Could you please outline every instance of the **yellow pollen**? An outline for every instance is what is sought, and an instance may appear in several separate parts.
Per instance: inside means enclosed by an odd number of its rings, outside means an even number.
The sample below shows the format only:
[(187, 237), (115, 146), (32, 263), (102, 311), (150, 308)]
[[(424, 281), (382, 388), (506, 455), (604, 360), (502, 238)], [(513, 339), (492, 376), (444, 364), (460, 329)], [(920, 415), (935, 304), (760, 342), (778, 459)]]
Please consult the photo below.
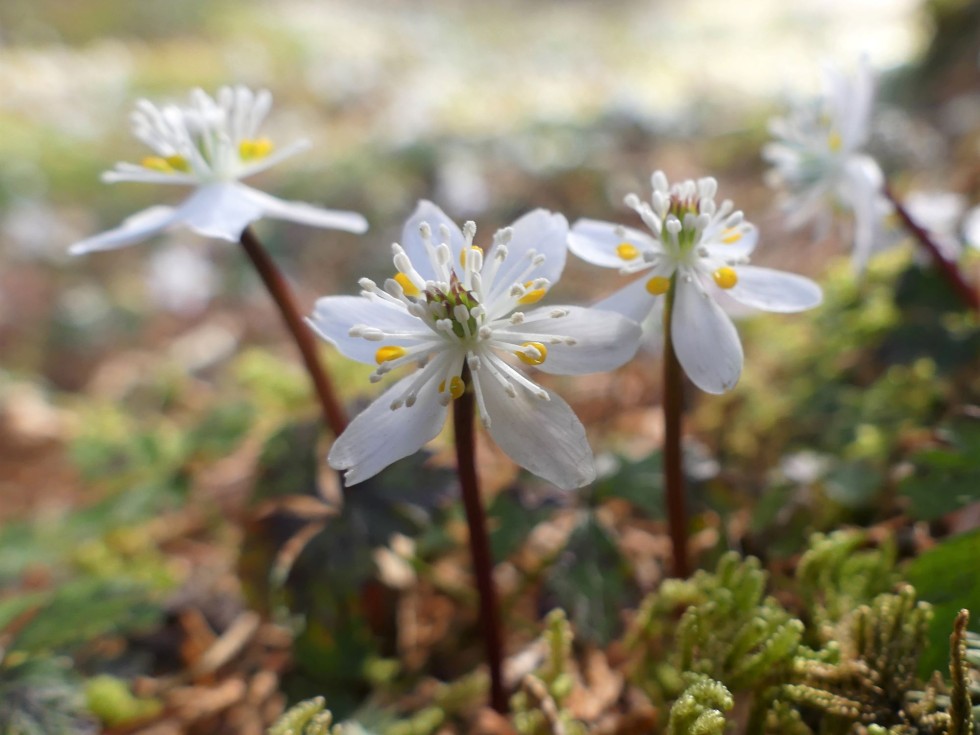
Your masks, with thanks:
[(713, 273), (713, 277), (716, 284), (723, 289), (729, 289), (737, 285), (738, 279), (736, 272), (731, 267), (721, 267)]
[(546, 359), (548, 350), (544, 344), (539, 342), (524, 342), (521, 346), (525, 348), (530, 347), (537, 351), (537, 355), (529, 354), (523, 351), (518, 351), (515, 353), (522, 362), (529, 365), (536, 366), (542, 364)]
[(394, 279), (402, 288), (405, 294), (410, 297), (417, 297), (420, 293), (420, 289), (415, 285), (407, 274), (400, 272), (395, 275)]
[(242, 160), (246, 161), (264, 158), (272, 152), (274, 145), (268, 138), (260, 138), (256, 139), (244, 139), (239, 142), (239, 155)]
[(723, 232), (722, 242), (726, 244), (732, 244), (739, 241), (742, 237), (742, 233), (735, 228), (726, 228)]
[(639, 256), (640, 252), (635, 246), (627, 242), (623, 242), (616, 247), (617, 256), (624, 260), (633, 260)]
[(174, 154), (166, 157), (156, 156), (150, 156), (145, 158), (140, 162), (143, 167), (163, 173), (186, 172), (190, 170), (189, 164), (185, 158), (179, 155)]
[(466, 386), (462, 379), (458, 376), (455, 376), (450, 379), (449, 388), (449, 392), (453, 399), (458, 399), (464, 394)]
[[(459, 257), (460, 266), (464, 268), (466, 267), (466, 249), (461, 250)], [(478, 246), (471, 246), (470, 250), (471, 249), (482, 253), (484, 251)]]
[(841, 150), (842, 146), (842, 139), (840, 134), (836, 131), (832, 131), (828, 137), (828, 146), (831, 152), (837, 152)]
[(379, 365), (385, 362), (391, 361), (403, 357), (406, 353), (405, 347), (389, 345), (380, 347), (376, 352), (375, 359)]
[(665, 294), (670, 288), (670, 279), (662, 276), (654, 276), (647, 281), (646, 286), (646, 290), (652, 295), (657, 296)]
[[(528, 290), (519, 300), (518, 303), (524, 305), (528, 305), (536, 303), (542, 299), (546, 293), (546, 289), (542, 288)], [(529, 289), (533, 284), (532, 280), (524, 283), (524, 287)]]

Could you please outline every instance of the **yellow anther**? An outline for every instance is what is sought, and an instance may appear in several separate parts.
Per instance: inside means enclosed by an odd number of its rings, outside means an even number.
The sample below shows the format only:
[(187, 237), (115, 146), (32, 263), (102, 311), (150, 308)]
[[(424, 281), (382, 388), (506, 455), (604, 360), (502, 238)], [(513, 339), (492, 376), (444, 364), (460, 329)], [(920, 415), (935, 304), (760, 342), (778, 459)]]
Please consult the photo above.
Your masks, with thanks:
[(389, 345), (380, 347), (376, 352), (375, 359), (379, 365), (385, 362), (391, 361), (403, 357), (406, 353), (406, 349), (400, 346)]
[(832, 131), (828, 136), (828, 147), (831, 152), (837, 152), (841, 150), (843, 142), (840, 134), (836, 131)]
[(544, 344), (539, 342), (526, 342), (521, 345), (524, 348), (530, 348), (537, 353), (532, 352), (529, 354), (525, 351), (518, 351), (515, 353), (522, 362), (529, 365), (536, 366), (542, 364), (546, 359), (548, 350)]
[(670, 288), (670, 279), (662, 276), (654, 276), (647, 281), (646, 286), (646, 290), (652, 295), (657, 296), (665, 294)]
[(632, 260), (637, 258), (640, 254), (640, 250), (628, 242), (624, 242), (619, 244), (616, 248), (617, 255), (624, 260)]
[(266, 157), (272, 152), (274, 145), (268, 138), (259, 138), (257, 139), (244, 139), (239, 142), (239, 155), (241, 159), (245, 161), (258, 159)]
[(532, 280), (524, 283), (524, 287), (532, 290), (528, 290), (519, 300), (518, 303), (524, 305), (528, 305), (536, 303), (542, 299), (546, 293), (546, 289), (542, 288), (530, 289), (533, 284)]
[(140, 162), (143, 167), (163, 173), (186, 172), (190, 170), (187, 160), (182, 156), (174, 154), (166, 157), (156, 156), (150, 156), (145, 158)]
[(449, 385), (449, 392), (453, 399), (458, 399), (464, 394), (466, 387), (462, 379), (458, 375), (451, 378)]
[(723, 236), (720, 240), (725, 244), (732, 244), (739, 241), (742, 237), (742, 233), (736, 228), (726, 228), (723, 232)]
[(402, 288), (405, 294), (410, 297), (417, 297), (421, 293), (419, 288), (415, 285), (407, 274), (400, 272), (395, 275), (394, 279)]
[[(464, 268), (466, 267), (466, 249), (462, 249), (460, 253), (459, 258), (460, 266)], [(471, 250), (478, 251), (482, 254), (483, 250), (478, 246), (471, 246)]]
[(713, 273), (713, 277), (716, 284), (723, 289), (729, 289), (737, 285), (738, 279), (736, 272), (731, 267), (721, 267)]

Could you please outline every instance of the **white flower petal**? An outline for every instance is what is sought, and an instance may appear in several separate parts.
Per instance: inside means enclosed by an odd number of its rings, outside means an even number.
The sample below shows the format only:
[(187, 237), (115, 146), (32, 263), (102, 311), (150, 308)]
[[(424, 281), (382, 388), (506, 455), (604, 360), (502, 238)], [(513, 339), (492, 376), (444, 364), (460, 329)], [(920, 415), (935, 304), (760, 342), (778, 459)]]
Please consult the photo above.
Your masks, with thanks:
[(173, 224), (177, 216), (175, 208), (164, 206), (154, 206), (129, 216), (119, 227), (75, 243), (68, 249), (71, 255), (79, 255), (91, 252), (115, 249), (133, 244), (156, 234)]
[(633, 321), (641, 323), (645, 320), (658, 301), (664, 301), (664, 295), (656, 296), (647, 291), (647, 284), (652, 276), (656, 274), (649, 270), (640, 277), (618, 291), (594, 304), (593, 308), (605, 311), (610, 311), (620, 314)]
[[(430, 379), (421, 390), (414, 405), (410, 407), (404, 405), (394, 411), (390, 407), (392, 402), (402, 394), (419, 376), (414, 373), (396, 383), (353, 419), (349, 426), (334, 443), (328, 455), (328, 462), (331, 467), (345, 472), (345, 485), (350, 486), (370, 478), (397, 460), (412, 454), (437, 435), (445, 422), (447, 407), (440, 404), (437, 394), (437, 379)], [(424, 370), (435, 369), (431, 362)]]
[(234, 242), (238, 241), (243, 230), (252, 222), (261, 218), (264, 212), (262, 207), (248, 194), (249, 188), (233, 182), (221, 182), (206, 186), (198, 190), (187, 200), (177, 208), (176, 217), (185, 225), (199, 234), (209, 237), (214, 237)]
[(481, 381), (483, 396), (491, 422), (490, 433), (500, 448), (519, 465), (562, 489), (569, 490), (583, 486), (593, 481), (596, 475), (593, 456), (587, 440), (584, 428), (569, 406), (558, 395), (550, 394), (550, 400), (542, 400), (519, 388), (515, 397), (508, 395), (496, 380), (489, 378)]
[(488, 296), (488, 301), (493, 302), (502, 294), (510, 290), (514, 283), (514, 278), (507, 276), (524, 270), (527, 263), (524, 256), (532, 249), (545, 258), (543, 263), (532, 270), (523, 277), (524, 282), (544, 277), (554, 284), (558, 281), (564, 268), (566, 257), (568, 233), (568, 223), (564, 216), (544, 209), (536, 209), (522, 216), (511, 225), (513, 232), (512, 240), (507, 244), (508, 252), (508, 259), (502, 264)]
[(671, 331), (674, 350), (681, 365), (694, 384), (707, 393), (719, 394), (731, 389), (739, 379), (743, 362), (743, 352), (737, 332), (730, 319), (716, 302), (696, 283), (690, 283), (680, 278), (677, 283), (671, 326)]
[(853, 207), (855, 224), (853, 257), (856, 268), (861, 271), (875, 250), (881, 233), (880, 220), (880, 201), (883, 197), (882, 188), (884, 177), (876, 162), (867, 155), (849, 158), (844, 171), (843, 190), (844, 199)]
[(355, 212), (324, 209), (307, 203), (286, 201), (272, 196), (251, 187), (239, 185), (240, 193), (260, 207), (264, 216), (291, 221), (310, 226), (347, 231), (360, 234), (368, 230), (368, 223), (362, 215)]
[(422, 222), (428, 223), (432, 231), (432, 241), (436, 246), (443, 241), (441, 231), (443, 227), (448, 228), (450, 238), (448, 242), (452, 255), (452, 263), (457, 265), (464, 241), (462, 231), (439, 207), (427, 200), (420, 200), (415, 210), (405, 223), (400, 244), (405, 250), (419, 274), (426, 280), (433, 280), (436, 275), (418, 229)]
[(617, 252), (617, 247), (624, 243), (632, 245), (641, 252), (651, 250), (661, 252), (662, 246), (653, 238), (643, 232), (611, 223), (588, 219), (580, 219), (573, 226), (568, 239), (568, 247), (578, 257), (592, 264), (604, 267), (621, 268), (630, 261), (624, 260)]
[[(433, 332), (425, 326), (422, 321), (390, 303), (361, 296), (332, 296), (319, 299), (316, 303), (314, 311), (308, 322), (321, 337), (335, 346), (346, 357), (368, 364), (375, 364), (375, 356), (379, 347), (386, 345), (409, 346), (424, 338), (433, 336)], [(418, 333), (418, 338), (387, 338), (382, 341), (370, 341), (361, 337), (352, 337), (348, 334), (353, 326), (365, 324), (374, 328)]]
[(754, 266), (737, 266), (735, 270), (738, 280), (735, 286), (725, 291), (732, 298), (745, 305), (772, 312), (791, 313), (813, 308), (822, 302), (822, 291), (814, 281), (800, 275)]
[[(720, 229), (717, 233), (710, 233), (714, 241), (705, 243), (711, 255), (724, 259), (737, 258), (745, 258), (751, 255), (755, 249), (758, 242), (758, 228), (746, 222), (746, 227), (740, 229), (739, 233), (728, 233), (727, 237), (724, 230)], [(739, 236), (733, 241), (725, 242), (726, 237), (731, 240), (735, 235)], [(706, 237), (710, 236), (706, 232)]]
[[(537, 367), (544, 372), (555, 374), (575, 375), (612, 370), (622, 365), (634, 356), (638, 347), (641, 329), (637, 323), (613, 312), (574, 306), (546, 307), (528, 313), (523, 324), (511, 327), (508, 331), (533, 333), (538, 331), (551, 335), (574, 338), (575, 344), (546, 344), (547, 356), (544, 362)], [(567, 312), (566, 316), (554, 318), (549, 315), (557, 309)]]

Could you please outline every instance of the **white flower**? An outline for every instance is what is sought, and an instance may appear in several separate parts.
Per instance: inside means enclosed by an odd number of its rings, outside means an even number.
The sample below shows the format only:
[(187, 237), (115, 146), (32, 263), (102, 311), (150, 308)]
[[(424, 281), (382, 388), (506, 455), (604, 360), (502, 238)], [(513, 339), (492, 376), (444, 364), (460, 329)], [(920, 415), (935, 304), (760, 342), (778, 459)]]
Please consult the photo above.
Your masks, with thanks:
[(671, 187), (662, 171), (652, 174), (652, 206), (631, 193), (625, 203), (636, 211), (653, 234), (615, 224), (586, 219), (575, 223), (568, 241), (571, 251), (592, 264), (619, 269), (622, 274), (644, 273), (641, 277), (595, 306), (617, 312), (639, 322), (656, 309), (661, 312), (672, 292), (671, 332), (673, 347), (680, 363), (693, 382), (707, 393), (721, 393), (736, 385), (743, 365), (742, 347), (733, 323), (715, 299), (723, 293), (744, 305), (768, 311), (790, 313), (814, 307), (822, 301), (821, 289), (811, 279), (747, 264), (757, 241), (757, 231), (727, 199), (718, 207), (714, 199), (718, 183), (712, 178), (692, 179)]
[(868, 58), (863, 56), (855, 75), (850, 77), (833, 68), (824, 68), (824, 96), (791, 112), (789, 116), (772, 120), (769, 129), (778, 140), (764, 146), (763, 157), (775, 167), (769, 173), (770, 183), (787, 189), (783, 204), (789, 227), (796, 228), (814, 220), (820, 237), (829, 231), (834, 209), (842, 207), (853, 210), (855, 226), (853, 259), (856, 267), (862, 270), (873, 252), (881, 232), (881, 205), (884, 177), (876, 161), (861, 151), (869, 136), (874, 90), (874, 81)]
[(265, 90), (255, 94), (244, 86), (221, 88), (214, 99), (198, 88), (191, 93), (189, 107), (170, 105), (158, 107), (146, 100), (139, 100), (132, 115), (133, 133), (155, 153), (143, 159), (140, 164), (120, 163), (102, 176), (105, 182), (131, 181), (196, 187), (194, 193), (177, 207), (155, 206), (132, 215), (119, 227), (76, 243), (69, 250), (73, 254), (117, 248), (134, 243), (174, 226), (183, 225), (204, 236), (236, 241), (250, 223), (264, 216), (290, 220), (309, 225), (362, 233), (368, 228), (365, 219), (358, 213), (327, 210), (303, 203), (284, 201), (240, 183), (242, 179), (259, 172), (307, 148), (308, 142), (300, 141), (276, 151), (270, 139), (259, 136), (259, 127), (271, 106), (271, 94)]
[[(905, 207), (912, 219), (929, 234), (936, 246), (947, 260), (957, 261), (963, 250), (959, 235), (960, 224), (964, 217), (967, 203), (966, 198), (961, 194), (945, 191), (913, 191), (905, 197)], [(918, 252), (924, 254), (920, 248)]]
[(468, 367), (478, 415), (499, 446), (521, 466), (566, 490), (584, 485), (595, 478), (594, 462), (583, 427), (565, 401), (536, 384), (514, 365), (523, 363), (554, 374), (580, 374), (616, 368), (634, 356), (640, 334), (639, 326), (616, 314), (572, 306), (525, 308), (541, 300), (564, 268), (568, 227), (564, 216), (537, 209), (496, 233), (489, 254), (473, 244), (475, 225), (468, 221), (461, 230), (436, 206), (423, 200), (405, 225), (401, 244), (392, 245), (396, 274), (380, 287), (367, 278), (360, 281), (361, 295), (320, 298), (310, 321), (316, 331), (349, 358), (378, 366), (371, 381), (379, 381), (394, 368), (417, 364), (420, 369), (395, 383), (352, 422), (332, 447), (327, 459), (332, 467), (344, 471), (347, 485), (364, 481), (398, 459), (413, 453), (441, 431), (450, 401), (466, 391), (464, 365)]

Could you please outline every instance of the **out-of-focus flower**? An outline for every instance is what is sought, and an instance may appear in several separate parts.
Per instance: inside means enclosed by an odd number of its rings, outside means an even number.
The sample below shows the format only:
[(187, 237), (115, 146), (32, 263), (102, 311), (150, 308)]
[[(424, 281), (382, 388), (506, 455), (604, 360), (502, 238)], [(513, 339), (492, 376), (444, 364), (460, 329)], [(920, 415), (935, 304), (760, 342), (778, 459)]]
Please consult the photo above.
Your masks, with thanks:
[(177, 242), (153, 252), (148, 264), (147, 280), (150, 296), (158, 307), (179, 314), (194, 314), (205, 308), (213, 296), (218, 284), (215, 268), (206, 255), (200, 250)]
[(980, 251), (980, 204), (970, 209), (964, 217), (962, 229), (965, 242), (971, 247)]
[(271, 105), (271, 94), (265, 90), (255, 93), (243, 86), (221, 88), (214, 99), (198, 88), (191, 93), (189, 106), (170, 105), (159, 107), (146, 100), (140, 100), (132, 117), (134, 134), (154, 152), (138, 164), (120, 163), (102, 176), (105, 182), (131, 181), (196, 187), (194, 193), (177, 207), (155, 206), (128, 217), (120, 227), (75, 243), (69, 251), (74, 254), (117, 248), (137, 242), (174, 226), (183, 225), (204, 236), (236, 241), (250, 223), (264, 216), (290, 220), (308, 225), (358, 232), (367, 230), (367, 223), (360, 214), (322, 209), (305, 203), (287, 202), (245, 185), (240, 180), (266, 169), (308, 147), (306, 140), (276, 150), (270, 139), (259, 136), (259, 128)]
[(652, 175), (652, 203), (643, 202), (634, 193), (626, 197), (626, 204), (637, 212), (653, 235), (617, 224), (587, 219), (576, 221), (569, 238), (569, 248), (581, 258), (596, 265), (618, 269), (623, 274), (644, 274), (621, 290), (596, 304), (596, 308), (618, 312), (640, 323), (654, 310), (661, 310), (672, 303), (670, 321), (673, 348), (685, 372), (697, 386), (708, 393), (721, 393), (733, 387), (739, 378), (743, 362), (742, 347), (735, 326), (715, 299), (724, 293), (743, 305), (773, 312), (797, 312), (817, 306), (823, 298), (819, 286), (808, 278), (747, 264), (758, 239), (757, 231), (727, 199), (718, 207), (714, 199), (718, 183), (711, 177), (669, 186), (665, 173), (658, 171)]
[(963, 195), (945, 191), (915, 191), (905, 197), (905, 206), (913, 219), (931, 235), (933, 241), (947, 259), (955, 261), (960, 257), (962, 247), (959, 237), (959, 229), (966, 207), (966, 200)]
[(770, 130), (777, 140), (763, 147), (763, 157), (774, 166), (769, 173), (769, 182), (786, 190), (783, 205), (788, 226), (795, 228), (814, 221), (821, 237), (829, 230), (835, 207), (853, 210), (855, 226), (853, 256), (855, 266), (861, 271), (874, 251), (881, 227), (880, 206), (884, 177), (876, 161), (861, 151), (868, 141), (874, 92), (874, 80), (868, 57), (862, 57), (855, 74), (851, 77), (831, 67), (824, 68), (824, 93), (821, 98), (798, 107), (785, 117), (773, 119), (770, 123)]
[(398, 381), (361, 413), (335, 442), (327, 458), (332, 467), (344, 471), (348, 486), (368, 479), (399, 458), (412, 454), (441, 430), (450, 402), (472, 389), (480, 419), (500, 447), (521, 466), (564, 489), (582, 486), (595, 478), (594, 460), (581, 423), (563, 400), (529, 379), (516, 365), (525, 364), (553, 374), (580, 374), (616, 368), (634, 355), (640, 333), (638, 325), (617, 314), (573, 306), (526, 308), (538, 302), (558, 279), (564, 267), (568, 227), (564, 216), (538, 209), (496, 233), (489, 253), (474, 245), (475, 225), (468, 221), (461, 231), (437, 206), (423, 200), (405, 225), (401, 244), (392, 245), (397, 273), (380, 287), (368, 279), (361, 279), (361, 295), (320, 298), (310, 321), (317, 332), (349, 358), (378, 366), (371, 381), (378, 381), (395, 368), (417, 364), (421, 369)]

